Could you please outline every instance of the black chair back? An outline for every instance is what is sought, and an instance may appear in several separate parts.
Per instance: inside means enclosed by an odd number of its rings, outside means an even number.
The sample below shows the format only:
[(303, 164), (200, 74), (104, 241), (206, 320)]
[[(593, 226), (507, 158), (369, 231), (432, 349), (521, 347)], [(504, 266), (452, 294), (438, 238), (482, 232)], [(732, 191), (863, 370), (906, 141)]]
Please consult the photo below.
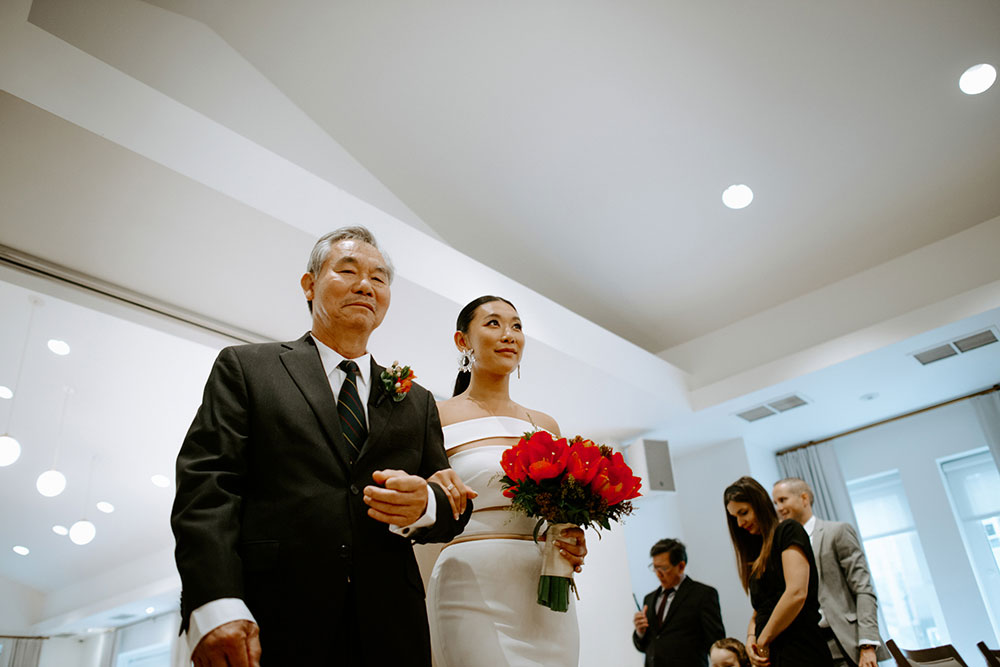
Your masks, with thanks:
[(900, 649), (891, 638), (885, 644), (899, 667), (920, 667), (924, 665), (932, 665), (936, 667), (968, 667), (967, 663), (963, 660), (955, 648), (951, 644), (925, 649)]
[(987, 667), (1000, 667), (1000, 650), (990, 650), (985, 643), (981, 641), (976, 644), (982, 653), (985, 659)]

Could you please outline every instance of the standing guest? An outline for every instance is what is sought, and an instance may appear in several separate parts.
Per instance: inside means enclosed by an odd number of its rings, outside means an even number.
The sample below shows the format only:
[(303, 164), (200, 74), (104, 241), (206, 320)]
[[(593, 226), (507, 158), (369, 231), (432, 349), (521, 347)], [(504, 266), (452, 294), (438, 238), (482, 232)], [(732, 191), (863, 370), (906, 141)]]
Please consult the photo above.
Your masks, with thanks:
[(176, 540), (175, 557), (182, 584), (181, 616), (189, 649), (181, 661), (203, 667), (310, 666), (431, 665), (431, 655), (423, 588), (410, 541), (448, 541), (462, 530), (472, 508), (457, 516), (444, 487), (425, 479), (447, 465), (438, 413), (432, 393), (414, 383), (408, 391), (392, 384), (367, 350), (368, 339), (389, 309), (392, 269), (367, 228), (347, 227), (323, 236), (316, 244), (300, 282), (312, 316), (311, 330), (296, 341), (230, 347), (221, 351), (206, 384), (203, 400), (177, 458), (177, 487), (171, 520)]
[(633, 643), (638, 650), (645, 653), (645, 667), (708, 667), (708, 656), (711, 643), (725, 636), (717, 590), (712, 587), (694, 580), (684, 574), (688, 560), (685, 545), (676, 539), (663, 539), (654, 544), (650, 551), (652, 562), (650, 566), (660, 582), (660, 587), (645, 596), (642, 610), (634, 615)]
[(802, 526), (794, 520), (780, 521), (765, 489), (752, 477), (742, 477), (724, 490), (724, 500), (729, 530), (736, 555), (738, 571), (744, 590), (749, 593), (754, 611), (750, 620), (746, 645), (751, 664), (757, 667), (833, 667), (830, 652), (819, 628), (818, 575), (808, 536)]
[(853, 526), (847, 523), (821, 520), (812, 513), (814, 495), (808, 484), (802, 479), (791, 477), (777, 482), (773, 488), (773, 498), (779, 515), (784, 519), (793, 519), (802, 525), (809, 536), (816, 559), (819, 579), (820, 628), (827, 639), (836, 667), (876, 667), (879, 660), (889, 660), (891, 656), (882, 644), (878, 628), (877, 601), (866, 559)]
[(734, 638), (725, 638), (717, 641), (713, 644), (710, 650), (710, 658), (711, 662), (710, 667), (750, 667), (750, 662), (745, 647), (742, 642)]

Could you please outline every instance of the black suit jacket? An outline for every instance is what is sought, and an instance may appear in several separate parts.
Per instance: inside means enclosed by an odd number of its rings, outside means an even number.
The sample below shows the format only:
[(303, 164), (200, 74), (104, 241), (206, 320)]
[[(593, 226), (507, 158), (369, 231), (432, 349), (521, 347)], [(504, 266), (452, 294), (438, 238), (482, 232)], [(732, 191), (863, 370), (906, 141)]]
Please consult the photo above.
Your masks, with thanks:
[(643, 603), (646, 608), (649, 627), (641, 639), (634, 631), (633, 642), (637, 649), (645, 653), (645, 667), (707, 667), (710, 645), (725, 636), (717, 591), (712, 587), (693, 580), (686, 576), (677, 589), (663, 625), (658, 628), (655, 611), (659, 588), (646, 595)]
[[(368, 517), (362, 494), (377, 469), (399, 469), (425, 477), (448, 465), (434, 396), (416, 383), (403, 401), (396, 402), (384, 391), (379, 378), (383, 368), (372, 361), (372, 384), (368, 405), (369, 435), (355, 464), (350, 467), (342, 455), (344, 444), (335, 401), (314, 341), (308, 334), (297, 341), (232, 347), (221, 350), (207, 382), (202, 402), (177, 459), (177, 490), (171, 520), (176, 540), (176, 561), (182, 582), (182, 622), (186, 628), (191, 611), (212, 600), (231, 596), (244, 600), (260, 626), (263, 664), (270, 666), (298, 665), (387, 664), (431, 665), (423, 586), (409, 540), (390, 532), (388, 526)], [(463, 530), (472, 508), (457, 522), (442, 489), (431, 483), (437, 504), (436, 524), (412, 536), (419, 541), (448, 541)]]

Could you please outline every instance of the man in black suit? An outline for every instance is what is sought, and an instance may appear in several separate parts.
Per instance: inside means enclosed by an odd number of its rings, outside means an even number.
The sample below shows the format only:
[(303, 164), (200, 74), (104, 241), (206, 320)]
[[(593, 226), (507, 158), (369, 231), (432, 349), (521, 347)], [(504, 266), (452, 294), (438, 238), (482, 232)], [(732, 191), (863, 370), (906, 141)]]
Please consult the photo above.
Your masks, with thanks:
[(195, 667), (256, 667), (262, 658), (267, 667), (342, 665), (431, 665), (423, 586), (410, 541), (449, 541), (464, 528), (472, 503), (456, 513), (449, 496), (465, 500), (460, 480), (428, 483), (427, 478), (448, 466), (434, 397), (416, 383), (407, 394), (382, 378), (383, 370), (367, 352), (368, 337), (382, 321), (389, 305), (392, 270), (368, 229), (350, 226), (325, 235), (315, 246), (301, 284), (312, 315), (311, 331), (297, 341), (232, 347), (221, 351), (207, 382), (202, 404), (181, 448), (177, 463), (177, 490), (172, 515), (177, 565), (182, 581), (182, 621)]
[(643, 609), (635, 614), (633, 640), (635, 647), (645, 654), (645, 667), (707, 667), (710, 647), (717, 640), (725, 637), (717, 590), (712, 587), (693, 580), (685, 574), (687, 559), (685, 546), (677, 539), (663, 539), (654, 544), (650, 551), (652, 562), (651, 566), (662, 586), (645, 596)]

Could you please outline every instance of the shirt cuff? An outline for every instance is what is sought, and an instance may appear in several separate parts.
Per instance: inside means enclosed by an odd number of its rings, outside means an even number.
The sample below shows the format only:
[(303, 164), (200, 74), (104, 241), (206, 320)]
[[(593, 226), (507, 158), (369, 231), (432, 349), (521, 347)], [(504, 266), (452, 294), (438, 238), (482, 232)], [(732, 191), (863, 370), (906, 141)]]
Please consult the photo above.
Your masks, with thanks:
[(390, 525), (390, 531), (404, 537), (409, 537), (412, 533), (418, 529), (433, 526), (436, 522), (436, 498), (429, 484), (427, 490), (428, 497), (426, 510), (422, 516), (414, 522), (406, 526), (400, 527), (401, 526)]
[(187, 660), (186, 664), (190, 664), (191, 656), (203, 637), (216, 628), (226, 623), (239, 620), (248, 620), (255, 623), (254, 618), (243, 600), (236, 598), (221, 598), (207, 603), (199, 607), (192, 612), (187, 633)]
[(877, 640), (861, 638), (858, 643), (859, 646), (872, 646), (877, 648), (882, 644), (881, 640)]

